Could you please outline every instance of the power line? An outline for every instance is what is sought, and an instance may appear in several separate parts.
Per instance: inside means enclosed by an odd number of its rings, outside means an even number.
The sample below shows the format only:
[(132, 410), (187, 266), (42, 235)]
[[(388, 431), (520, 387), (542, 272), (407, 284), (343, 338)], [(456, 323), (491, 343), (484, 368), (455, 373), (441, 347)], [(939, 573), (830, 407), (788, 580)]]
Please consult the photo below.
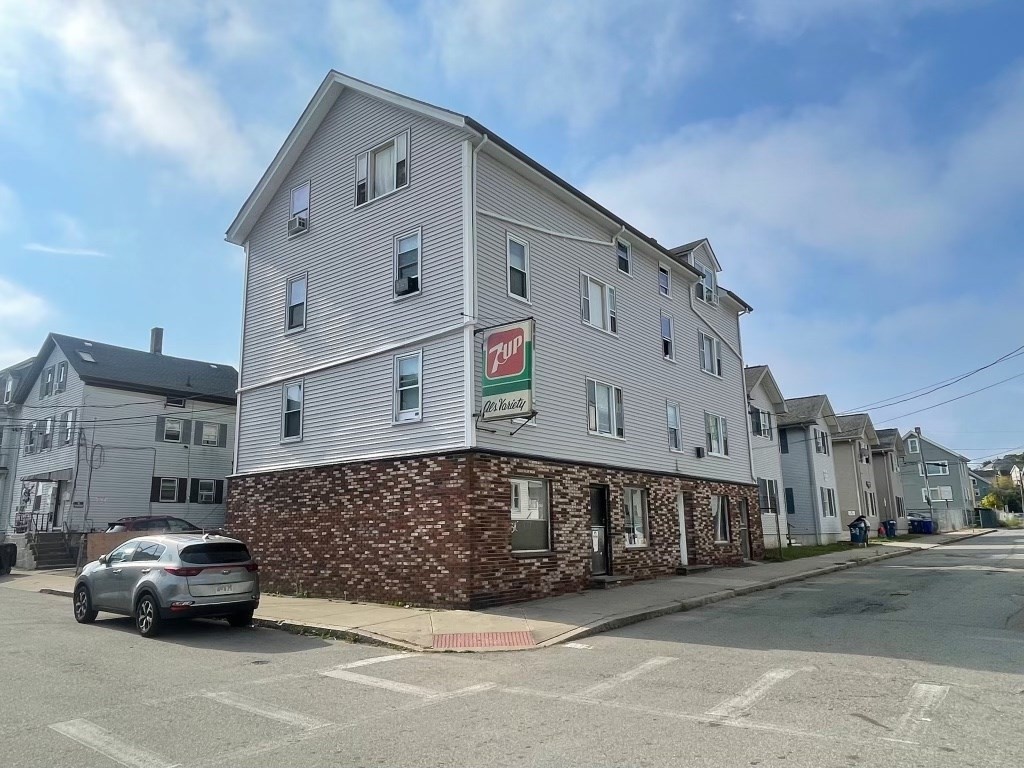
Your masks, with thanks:
[(1019, 378), (1024, 377), (1024, 372), (1022, 372), (984, 387), (971, 391), (945, 401), (894, 417), (881, 423), (890, 424), (900, 419), (936, 408), (965, 398)]

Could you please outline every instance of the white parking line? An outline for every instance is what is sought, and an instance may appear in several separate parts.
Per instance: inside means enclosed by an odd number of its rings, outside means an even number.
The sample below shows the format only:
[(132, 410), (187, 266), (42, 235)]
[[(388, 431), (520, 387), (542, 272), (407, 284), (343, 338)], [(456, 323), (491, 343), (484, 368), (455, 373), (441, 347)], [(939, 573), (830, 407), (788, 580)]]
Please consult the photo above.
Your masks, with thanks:
[(402, 653), (392, 655), (373, 657), (360, 660), (341, 665), (333, 669), (340, 670), (351, 669), (369, 665), (392, 661), (417, 657), (421, 655), (417, 653)]
[(426, 698), (432, 698), (439, 695), (439, 692), (419, 686), (384, 679), (376, 678), (348, 671), (344, 669), (335, 669), (320, 673), (326, 676), (368, 686)]
[(623, 683), (631, 680), (653, 669), (675, 661), (676, 657), (654, 657), (635, 668), (603, 681), (581, 692), (578, 696), (584, 698), (592, 698), (596, 695), (603, 693)]
[(706, 714), (713, 717), (727, 719), (732, 719), (744, 716), (756, 702), (765, 696), (772, 686), (793, 676), (799, 670), (791, 669), (773, 669), (766, 673), (757, 681), (739, 694), (724, 701), (712, 709), (707, 711)]
[(49, 728), (95, 751), (128, 768), (177, 768), (177, 765), (155, 754), (127, 743), (95, 724), (83, 719), (76, 719), (60, 723), (51, 724)]
[(271, 706), (232, 692), (209, 692), (204, 694), (205, 697), (249, 713), (277, 721), (289, 725), (309, 730), (322, 728), (332, 724), (328, 722), (293, 711)]
[(931, 721), (930, 715), (942, 702), (949, 690), (949, 686), (923, 683), (916, 683), (911, 691), (908, 711), (901, 718), (894, 731), (894, 738), (914, 740), (920, 737)]

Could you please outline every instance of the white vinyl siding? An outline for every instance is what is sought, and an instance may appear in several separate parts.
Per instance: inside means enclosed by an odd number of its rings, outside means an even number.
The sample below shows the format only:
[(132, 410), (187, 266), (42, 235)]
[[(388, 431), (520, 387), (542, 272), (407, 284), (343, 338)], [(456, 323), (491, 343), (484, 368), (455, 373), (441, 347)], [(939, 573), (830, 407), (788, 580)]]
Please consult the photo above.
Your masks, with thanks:
[(394, 422), (400, 422), (419, 421), (422, 417), (422, 352), (418, 351), (414, 353), (394, 357)]
[(609, 333), (614, 334), (618, 332), (617, 308), (617, 300), (615, 288), (599, 281), (584, 273), (580, 275), (580, 291), (581, 315), (584, 323)]

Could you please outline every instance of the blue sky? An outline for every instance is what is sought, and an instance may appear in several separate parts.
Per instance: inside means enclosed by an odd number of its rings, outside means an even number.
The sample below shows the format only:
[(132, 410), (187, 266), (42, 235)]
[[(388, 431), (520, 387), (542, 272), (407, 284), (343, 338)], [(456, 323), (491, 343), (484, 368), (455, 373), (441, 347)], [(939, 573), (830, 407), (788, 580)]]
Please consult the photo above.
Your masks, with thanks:
[[(658, 0), (652, 2), (455, 0), (302, 2), (94, 2), (0, 0), (0, 366), (31, 355), (49, 330), (145, 348), (150, 326), (166, 327), (166, 353), (225, 362), (236, 361), (240, 326), (241, 253), (223, 241), (223, 232), (330, 67), (473, 116), (663, 243), (672, 245), (708, 236), (724, 266), (722, 281), (756, 307), (744, 324), (746, 362), (771, 364), (787, 397), (826, 392), (838, 411), (849, 410), (967, 372), (1022, 345), (1024, 150), (1024, 4), (1010, 0)], [(922, 427), (937, 439), (975, 459), (1024, 445), (1024, 361), (1022, 355), (924, 398), (871, 412), (877, 426)], [(916, 416), (896, 417), (1017, 374), (1022, 377)]]

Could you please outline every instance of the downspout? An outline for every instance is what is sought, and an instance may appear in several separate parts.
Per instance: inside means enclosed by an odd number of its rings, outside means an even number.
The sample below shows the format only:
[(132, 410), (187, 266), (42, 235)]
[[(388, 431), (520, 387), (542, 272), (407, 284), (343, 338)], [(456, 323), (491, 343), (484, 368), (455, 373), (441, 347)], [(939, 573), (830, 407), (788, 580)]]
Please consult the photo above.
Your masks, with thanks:
[[(739, 383), (742, 403), (745, 413), (745, 421), (747, 425), (747, 432), (746, 439), (748, 447), (749, 475), (752, 481), (756, 482), (753, 466), (753, 447), (751, 438), (752, 430), (752, 423), (750, 419), (750, 407), (745, 384), (745, 364), (743, 355), (742, 340), (739, 323), (742, 316), (750, 313), (746, 310), (741, 308), (737, 315), (737, 333), (740, 369)], [(776, 420), (775, 428), (777, 433), (778, 425)], [(781, 526), (777, 523), (777, 529), (781, 530)], [(689, 293), (692, 301), (692, 289)]]
[[(247, 239), (243, 247), (245, 263), (243, 273), (242, 318), (239, 349), (239, 376), (237, 384), (241, 389), (244, 361), (244, 347), (246, 304), (249, 260), (249, 240)], [(233, 443), (232, 474), (238, 474), (238, 459), (240, 439), (241, 411), (241, 393), (236, 390), (236, 414), (235, 431)], [(227, 498), (225, 493), (225, 508), (227, 505)]]
[(477, 273), (476, 269), (478, 241), (477, 224), (478, 155), (489, 142), (489, 137), (485, 132), (480, 143), (469, 151), (464, 151), (464, 161), (469, 167), (463, 169), (464, 176), (463, 225), (463, 268), (464, 294), (463, 319), (469, 323), (463, 328), (464, 340), (464, 386), (465, 394), (464, 411), (465, 427), (464, 440), (467, 448), (477, 447), (476, 423), (473, 415), (475, 410), (475, 340), (474, 327), (477, 323), (478, 299)]
[(820, 499), (820, 488), (817, 483), (814, 460), (814, 456), (811, 451), (811, 431), (813, 427), (809, 425), (805, 427), (805, 443), (808, 461), (810, 485), (812, 490), (811, 497), (812, 518), (814, 522), (814, 526), (816, 543), (821, 544), (821, 527), (817, 508), (817, 504)]

